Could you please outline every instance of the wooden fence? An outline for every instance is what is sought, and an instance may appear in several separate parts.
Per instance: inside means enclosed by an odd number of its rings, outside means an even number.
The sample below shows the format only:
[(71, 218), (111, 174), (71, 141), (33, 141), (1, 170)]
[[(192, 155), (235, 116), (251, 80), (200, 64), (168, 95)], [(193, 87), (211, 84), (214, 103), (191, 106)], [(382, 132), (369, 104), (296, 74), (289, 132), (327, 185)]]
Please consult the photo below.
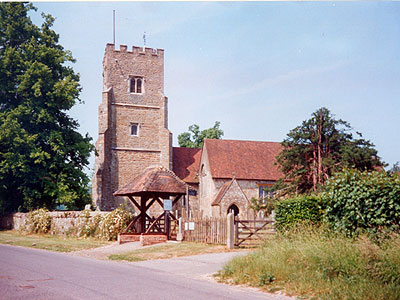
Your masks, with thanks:
[(227, 236), (227, 222), (226, 218), (204, 218), (202, 219), (193, 219), (183, 220), (183, 236), (185, 241), (198, 242), (213, 244), (226, 244)]

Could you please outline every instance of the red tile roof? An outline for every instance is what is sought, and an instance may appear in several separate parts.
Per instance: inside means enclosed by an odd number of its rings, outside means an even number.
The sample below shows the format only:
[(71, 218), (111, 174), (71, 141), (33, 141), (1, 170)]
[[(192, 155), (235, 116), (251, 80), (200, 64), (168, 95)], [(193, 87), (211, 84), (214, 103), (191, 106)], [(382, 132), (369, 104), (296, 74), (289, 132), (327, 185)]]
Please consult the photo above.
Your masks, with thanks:
[(186, 194), (186, 184), (180, 179), (171, 171), (164, 167), (160, 166), (154, 166), (146, 169), (127, 184), (114, 193), (114, 197), (115, 196), (140, 195), (148, 193), (160, 193), (173, 195)]
[(278, 180), (284, 176), (275, 164), (275, 157), (279, 154), (282, 149), (281, 143), (277, 142), (244, 141), (236, 140), (228, 140), (204, 139), (204, 146), (208, 156), (212, 178), (232, 178), (250, 180)]
[(173, 147), (173, 170), (176, 175), (181, 179), (186, 182), (191, 183), (199, 183), (198, 173), (200, 166), (201, 157), (202, 149)]
[(233, 180), (226, 182), (220, 189), (214, 200), (211, 204), (212, 206), (217, 205), (220, 203), (223, 197), (228, 190), (231, 185), (233, 181)]

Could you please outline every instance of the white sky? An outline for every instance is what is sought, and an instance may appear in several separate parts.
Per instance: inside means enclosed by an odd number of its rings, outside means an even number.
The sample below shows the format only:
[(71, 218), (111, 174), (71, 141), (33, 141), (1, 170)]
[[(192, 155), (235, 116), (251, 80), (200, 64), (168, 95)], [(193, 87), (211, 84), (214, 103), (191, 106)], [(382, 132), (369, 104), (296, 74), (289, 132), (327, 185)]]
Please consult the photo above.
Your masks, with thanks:
[(219, 121), (227, 139), (282, 141), (290, 130), (299, 125), (320, 107), (325, 106), (338, 118), (348, 121), (355, 130), (363, 133), (363, 137), (372, 141), (383, 160), (391, 165), (400, 159), (400, 2), (163, 2), (65, 2), (34, 2), (39, 11), (30, 15), (37, 26), (41, 23), (40, 12), (51, 13), (56, 19), (54, 29), (60, 36), (60, 43), (73, 54), (77, 61), (73, 68), (81, 75), (81, 98), (85, 103), (75, 107), (70, 114), (80, 122), (80, 131), (97, 139), (97, 110), (101, 100), (102, 84), (102, 60), (106, 43), (112, 42), (112, 10), (116, 9), (116, 44), (143, 46), (142, 35), (146, 32), (148, 47), (165, 49), (165, 93), (169, 99), (169, 129), (174, 133), (174, 145), (177, 146), (177, 136), (194, 123), (205, 129)]

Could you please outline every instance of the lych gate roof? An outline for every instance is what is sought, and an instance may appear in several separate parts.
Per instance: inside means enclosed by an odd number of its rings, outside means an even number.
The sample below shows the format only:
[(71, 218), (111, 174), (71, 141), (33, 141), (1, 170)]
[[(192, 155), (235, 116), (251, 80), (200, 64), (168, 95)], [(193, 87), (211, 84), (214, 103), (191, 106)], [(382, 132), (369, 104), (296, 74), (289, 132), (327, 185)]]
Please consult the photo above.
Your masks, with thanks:
[(187, 148), (173, 147), (173, 171), (178, 177), (186, 182), (193, 183), (199, 183), (198, 173), (200, 166), (201, 157), (202, 149), (192, 148)]
[(114, 196), (140, 195), (146, 193), (161, 193), (173, 195), (186, 194), (186, 184), (180, 179), (171, 171), (164, 167), (160, 166), (156, 166), (154, 167), (150, 167), (146, 169), (140, 174), (127, 184), (114, 193)]
[(281, 143), (275, 142), (246, 141), (234, 140), (227, 140), (205, 139), (204, 145), (208, 158), (212, 178), (229, 178), (236, 177), (236, 179), (255, 180), (277, 180), (283, 177), (282, 173), (275, 164), (275, 157), (279, 154), (282, 149)]

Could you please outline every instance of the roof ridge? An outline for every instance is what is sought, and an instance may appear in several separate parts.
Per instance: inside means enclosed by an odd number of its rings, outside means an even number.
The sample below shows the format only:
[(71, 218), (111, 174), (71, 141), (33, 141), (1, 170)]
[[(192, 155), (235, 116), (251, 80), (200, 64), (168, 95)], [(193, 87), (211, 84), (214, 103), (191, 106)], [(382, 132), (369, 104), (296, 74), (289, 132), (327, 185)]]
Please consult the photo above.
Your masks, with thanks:
[(214, 140), (215, 141), (225, 141), (242, 142), (248, 142), (265, 143), (272, 143), (281, 144), (281, 142), (279, 141), (268, 141), (252, 140), (248, 140), (232, 139), (215, 139), (205, 138), (204, 141)]

